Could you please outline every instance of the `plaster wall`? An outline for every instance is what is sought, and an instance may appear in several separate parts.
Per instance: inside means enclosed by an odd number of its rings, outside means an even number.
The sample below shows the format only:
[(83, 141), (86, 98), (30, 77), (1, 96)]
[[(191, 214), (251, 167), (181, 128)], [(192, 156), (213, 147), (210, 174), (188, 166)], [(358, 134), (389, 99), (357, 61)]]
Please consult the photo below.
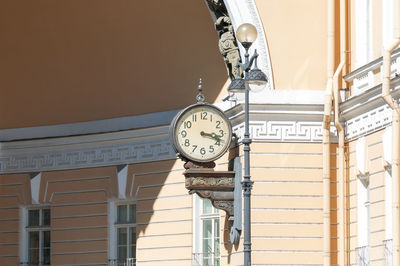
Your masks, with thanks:
[[(319, 264), (322, 260), (322, 192), (321, 144), (317, 143), (252, 143), (252, 178), (255, 182), (252, 194), (252, 232), (253, 264)], [(49, 204), (51, 212), (52, 265), (104, 263), (108, 258), (108, 203), (119, 198), (117, 170), (115, 166), (83, 169), (46, 172), (42, 173), (39, 195), (39, 204)], [(121, 194), (125, 200), (135, 200), (137, 208), (137, 262), (149, 265), (190, 265), (192, 260), (193, 227), (192, 198), (184, 187), (183, 161), (164, 161), (129, 165), (124, 189)], [(5, 215), (0, 221), (0, 243), (6, 247), (0, 255), (0, 263), (19, 264), (19, 207), (31, 204), (29, 175), (24, 174), (0, 175), (1, 189), (0, 194), (2, 198), (0, 211)], [(229, 241), (229, 233), (225, 213), (221, 210), (221, 265), (240, 265), (243, 260), (243, 238), (238, 246), (232, 246)], [(336, 194), (335, 167), (335, 155), (332, 153), (332, 199)], [(332, 233), (336, 233), (336, 201), (332, 200)], [(217, 170), (227, 170), (227, 155), (218, 161)], [(332, 250), (336, 251), (336, 240), (332, 237)]]
[[(252, 211), (252, 262), (256, 265), (303, 265), (322, 264), (323, 258), (323, 214), (322, 210), (323, 204), (322, 169), (322, 144), (280, 143), (253, 143), (251, 147), (251, 177), (254, 182), (251, 205)], [(336, 157), (333, 152), (331, 158), (332, 169), (331, 194), (332, 192), (331, 210), (332, 254), (336, 254), (337, 249), (336, 240), (336, 176), (335, 165)], [(224, 261), (221, 265), (239, 265), (243, 263), (242, 243), (237, 246), (232, 246), (228, 241), (228, 236), (225, 232), (226, 237), (224, 241), (225, 248), (222, 248)], [(336, 255), (332, 256), (332, 264), (336, 263)], [(332, 151), (336, 146), (332, 145)]]
[[(385, 192), (385, 172), (383, 156), (382, 131), (373, 134), (365, 136), (366, 147), (365, 151), (366, 159), (366, 168), (369, 173), (369, 190), (370, 195), (369, 206), (369, 228), (368, 232), (370, 251), (370, 257), (371, 265), (381, 265), (385, 262), (384, 257), (385, 251), (383, 242), (386, 238), (386, 220), (385, 201), (386, 197)], [(357, 260), (356, 248), (360, 246), (358, 242), (358, 230), (359, 218), (357, 214), (357, 197), (359, 192), (357, 190), (357, 176), (359, 173), (357, 166), (356, 141), (353, 141), (348, 144), (349, 150), (349, 160), (348, 167), (349, 179), (348, 218), (350, 231), (348, 236), (350, 245), (350, 263), (355, 264)]]
[(8, 0), (2, 2), (0, 13), (0, 34), (2, 38), (0, 45), (0, 99), (0, 129), (59, 124), (96, 120), (178, 109), (192, 103), (195, 99), (199, 78), (203, 77), (204, 91), (207, 101), (214, 102), (227, 78), (225, 66), (218, 49), (218, 36), (206, 5), (204, 1), (187, 1), (183, 0), (165, 1), (161, 0), (153, 1), (72, 1), (64, 0), (53, 2), (46, 1), (24, 2)]
[(327, 6), (326, 1), (312, 0), (305, 0), (301, 1), (291, 0), (274, 0), (270, 1), (256, 0), (255, 2), (264, 28), (269, 49), (273, 75), (276, 89), (285, 89), (324, 90), (326, 86), (327, 52)]

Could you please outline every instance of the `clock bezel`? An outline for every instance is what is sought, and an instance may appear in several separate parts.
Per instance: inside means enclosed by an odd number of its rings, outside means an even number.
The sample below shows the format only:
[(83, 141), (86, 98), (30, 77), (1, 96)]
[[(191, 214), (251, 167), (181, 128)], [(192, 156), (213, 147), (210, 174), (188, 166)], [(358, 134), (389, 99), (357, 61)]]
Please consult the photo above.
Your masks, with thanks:
[[(171, 123), (169, 131), (172, 144), (175, 151), (183, 160), (197, 162), (201, 163), (212, 162), (218, 159), (224, 155), (230, 147), (232, 139), (232, 126), (230, 121), (223, 111), (214, 105), (207, 103), (197, 103), (189, 106), (180, 111), (173, 119)], [(212, 157), (207, 159), (201, 159), (192, 157), (183, 150), (178, 143), (177, 138), (177, 126), (179, 119), (183, 117), (184, 114), (188, 112), (192, 109), (197, 107), (204, 107), (211, 108), (221, 115), (225, 120), (228, 126), (228, 134), (229, 134), (227, 139), (228, 143), (223, 150), (222, 149), (219, 153)]]

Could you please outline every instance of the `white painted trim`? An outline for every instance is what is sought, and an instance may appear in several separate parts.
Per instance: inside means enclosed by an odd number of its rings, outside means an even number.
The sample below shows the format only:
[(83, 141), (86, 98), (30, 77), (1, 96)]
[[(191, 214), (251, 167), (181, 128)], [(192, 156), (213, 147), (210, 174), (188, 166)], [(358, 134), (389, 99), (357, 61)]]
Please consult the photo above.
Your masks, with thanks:
[(119, 171), (118, 172), (118, 194), (120, 199), (125, 199), (126, 197), (126, 191), (128, 175), (128, 165), (126, 165)]
[(390, 126), (386, 128), (384, 133), (382, 135), (383, 151), (384, 163), (387, 165), (391, 165), (392, 163), (392, 126)]
[(365, 187), (365, 186), (359, 178), (357, 181), (357, 213), (358, 219), (357, 223), (358, 233), (358, 247), (368, 246), (369, 244), (369, 186)]
[[(0, 174), (7, 173), (37, 172), (95, 167), (111, 166), (168, 160), (173, 160), (177, 158), (174, 150), (171, 145), (169, 135), (169, 125), (155, 127), (100, 134), (32, 140), (4, 142), (0, 144)], [(267, 103), (250, 104), (251, 130), (254, 141), (263, 142), (321, 142), (322, 138), (323, 94), (306, 91), (297, 92), (291, 91), (267, 91), (272, 96)], [(241, 137), (243, 133), (244, 117), (243, 104), (238, 104), (225, 111), (231, 121), (235, 132)], [(120, 180), (126, 184), (126, 180), (120, 176)], [(332, 129), (332, 136), (336, 130)]]
[(24, 206), (20, 206), (20, 223), (19, 242), (19, 252), (20, 262), (28, 262), (28, 234), (26, 228), (28, 221), (28, 212), (26, 207)]
[[(257, 40), (253, 44), (250, 49), (250, 54), (252, 54), (255, 48), (259, 54), (259, 58), (258, 63), (259, 68), (266, 74), (269, 81), (266, 87), (262, 92), (258, 93), (259, 97), (263, 98), (264, 100), (268, 100), (263, 95), (265, 91), (272, 90), (274, 89), (274, 85), (270, 58), (268, 46), (266, 40), (265, 33), (263, 27), (262, 22), (258, 13), (256, 5), (254, 0), (224, 0), (227, 9), (234, 28), (235, 32), (240, 25), (244, 23), (251, 23), (256, 27), (258, 34)], [(245, 49), (238, 43), (242, 57), (243, 62), (244, 60)]]
[(193, 235), (193, 253), (201, 253), (202, 248), (201, 245), (201, 223), (200, 219), (201, 209), (201, 199), (195, 192), (192, 197), (193, 207)]
[(108, 259), (111, 260), (117, 259), (117, 252), (116, 245), (115, 245), (117, 237), (116, 236), (115, 224), (117, 215), (117, 210), (116, 205), (113, 201), (109, 201), (108, 204)]
[(30, 179), (31, 189), (31, 196), (32, 204), (39, 204), (39, 196), (41, 180), (41, 173), (38, 173), (36, 176)]
[(356, 145), (356, 158), (358, 173), (362, 175), (364, 175), (367, 173), (366, 158), (367, 156), (366, 151), (367, 153), (365, 137), (362, 137), (358, 139)]

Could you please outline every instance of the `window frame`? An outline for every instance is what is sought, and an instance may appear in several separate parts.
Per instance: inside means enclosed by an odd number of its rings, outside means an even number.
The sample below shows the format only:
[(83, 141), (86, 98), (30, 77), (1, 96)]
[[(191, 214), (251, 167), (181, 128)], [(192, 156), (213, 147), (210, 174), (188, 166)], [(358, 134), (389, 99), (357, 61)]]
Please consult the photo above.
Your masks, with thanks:
[[(114, 266), (120, 265), (118, 261), (118, 245), (119, 247), (118, 238), (118, 229), (123, 228), (127, 228), (127, 235), (126, 244), (127, 258), (132, 264), (126, 264), (129, 265), (136, 265), (137, 238), (137, 202), (134, 200), (119, 200), (115, 201), (110, 201), (108, 207), (109, 205), (109, 262)], [(126, 215), (128, 221), (122, 222), (118, 221), (118, 206), (126, 206), (127, 210)], [(134, 221), (129, 221), (130, 205), (135, 205), (135, 217)], [(134, 242), (131, 244), (129, 244), (130, 238), (130, 232), (131, 228), (134, 228), (136, 237)], [(129, 257), (130, 253), (130, 246), (135, 246), (135, 257)]]
[[(204, 264), (204, 255), (207, 253), (203, 251), (204, 237), (204, 221), (211, 220), (212, 232), (212, 261), (213, 261), (211, 265), (214, 265), (217, 259), (219, 266), (221, 262), (220, 245), (221, 247), (221, 219), (219, 210), (214, 207), (215, 212), (209, 213), (203, 213), (204, 201), (210, 199), (201, 199), (198, 195), (194, 195), (193, 198), (193, 235), (193, 264), (196, 266)], [(216, 247), (215, 243), (216, 233), (214, 226), (215, 220), (219, 219), (218, 220), (218, 246), (219, 253), (217, 256), (215, 253)]]
[[(38, 245), (39, 255), (39, 261), (38, 266), (51, 266), (51, 206), (47, 205), (42, 205), (38, 206), (36, 205), (34, 206), (21, 206), (20, 213), (21, 221), (20, 226), (21, 230), (20, 239), (20, 261), (22, 264), (33, 265), (30, 260), (30, 249), (29, 236), (31, 232), (39, 232), (39, 241)], [(44, 238), (44, 232), (49, 232), (49, 252), (49, 264), (44, 264), (43, 257), (43, 250), (46, 248), (43, 246)], [(29, 211), (39, 210), (39, 225), (29, 225)], [(43, 210), (49, 210), (50, 214), (49, 224), (43, 225)]]

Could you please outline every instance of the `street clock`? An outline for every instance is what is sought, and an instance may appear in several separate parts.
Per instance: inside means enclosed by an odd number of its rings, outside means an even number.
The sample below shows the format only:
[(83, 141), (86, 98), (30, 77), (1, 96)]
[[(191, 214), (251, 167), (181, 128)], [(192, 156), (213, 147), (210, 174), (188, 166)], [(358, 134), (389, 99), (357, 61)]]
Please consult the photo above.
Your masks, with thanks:
[(188, 106), (176, 115), (171, 124), (170, 129), (170, 136), (175, 150), (181, 158), (187, 161), (191, 161), (201, 163), (212, 162), (223, 156), (228, 149), (232, 139), (232, 128), (229, 120), (222, 110), (211, 104), (203, 102), (204, 98), (201, 92), (201, 86), (199, 86), (200, 93), (197, 97), (198, 103)]

